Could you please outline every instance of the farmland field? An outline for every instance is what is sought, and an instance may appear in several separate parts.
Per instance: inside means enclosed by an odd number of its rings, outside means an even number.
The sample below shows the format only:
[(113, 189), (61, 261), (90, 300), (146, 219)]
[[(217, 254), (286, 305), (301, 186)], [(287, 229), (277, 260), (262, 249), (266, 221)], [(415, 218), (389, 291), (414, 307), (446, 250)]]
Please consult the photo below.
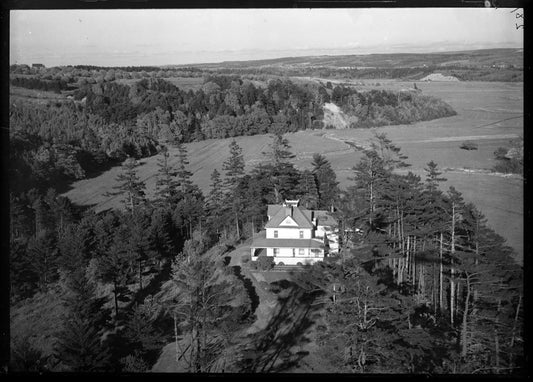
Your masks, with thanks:
[[(345, 141), (356, 142), (363, 145), (369, 141), (374, 131), (384, 133), (408, 155), (411, 166), (410, 171), (423, 176), (425, 164), (433, 159), (441, 169), (446, 169), (444, 176), (448, 179), (443, 188), (453, 185), (462, 193), (466, 201), (472, 201), (488, 217), (488, 224), (504, 237), (518, 253), (517, 261), (522, 263), (523, 253), (523, 180), (516, 176), (506, 176), (476, 170), (489, 170), (494, 164), (493, 153), (498, 147), (507, 145), (509, 140), (523, 135), (523, 83), (479, 82), (418, 82), (417, 86), (425, 94), (440, 98), (449, 103), (457, 112), (456, 116), (408, 125), (390, 126), (372, 129), (316, 130), (302, 131), (286, 135), (296, 156), (294, 163), (299, 168), (311, 168), (312, 153), (321, 153), (328, 158), (337, 174), (341, 187), (349, 185), (350, 170), (357, 162), (360, 154), (354, 151)], [(193, 179), (204, 192), (208, 192), (210, 173), (216, 168), (221, 171), (222, 163), (229, 155), (229, 139), (194, 142), (186, 145), (189, 153), (190, 169), (193, 174)], [(121, 200), (117, 197), (105, 197), (104, 194), (112, 188), (120, 169), (115, 168), (97, 177), (76, 182), (66, 194), (73, 202), (85, 205), (92, 204), (98, 210), (119, 206)], [(267, 150), (272, 137), (261, 135), (235, 138), (243, 150), (248, 170), (263, 159), (262, 152)], [(142, 159), (138, 175), (147, 183), (147, 196), (153, 195), (157, 168), (157, 157)], [(384, 89), (399, 89), (413, 87), (413, 82), (373, 80), (365, 82), (358, 80), (362, 89), (377, 87)], [(464, 140), (472, 141), (478, 145), (478, 150), (464, 150), (459, 147)], [(169, 150), (174, 157), (176, 150)], [(469, 172), (463, 169), (475, 170)]]

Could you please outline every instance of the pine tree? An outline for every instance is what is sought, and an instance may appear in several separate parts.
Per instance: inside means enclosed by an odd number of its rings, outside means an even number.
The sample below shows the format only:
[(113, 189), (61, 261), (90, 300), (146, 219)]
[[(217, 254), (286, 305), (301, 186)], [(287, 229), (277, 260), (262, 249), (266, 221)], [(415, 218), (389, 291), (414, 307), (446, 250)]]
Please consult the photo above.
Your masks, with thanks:
[(166, 339), (163, 332), (158, 329), (156, 325), (156, 321), (159, 317), (161, 312), (161, 305), (152, 303), (152, 300), (145, 300), (144, 304), (136, 304), (127, 316), (123, 336), (126, 340), (129, 347), (136, 350), (133, 355), (150, 364), (154, 362), (158, 352), (166, 344)]
[(220, 174), (217, 169), (214, 169), (211, 175), (211, 188), (209, 193), (207, 197), (206, 204), (205, 208), (209, 216), (209, 222), (218, 235), (220, 228), (223, 224), (221, 218), (223, 214), (224, 203), (223, 183)]
[(183, 144), (179, 144), (177, 147), (178, 151), (178, 160), (176, 176), (180, 191), (182, 194), (186, 194), (192, 186), (192, 180), (191, 182), (192, 173), (187, 169), (189, 165), (187, 150)]
[(273, 138), (273, 142), (269, 146), (270, 150), (262, 154), (266, 155), (270, 163), (274, 166), (278, 166), (283, 163), (287, 163), (291, 159), (292, 159), (296, 156), (290, 152), (290, 146), (288, 140), (284, 138), (282, 134), (275, 134)]
[(104, 307), (105, 299), (95, 297), (95, 286), (85, 278), (83, 267), (67, 279), (68, 294), (65, 303), (68, 310), (62, 330), (58, 337), (59, 341), (57, 351), (60, 359), (73, 372), (98, 372), (109, 371), (113, 368), (110, 363), (110, 350), (102, 338), (106, 327), (108, 315)]
[(156, 197), (159, 203), (168, 208), (172, 208), (177, 202), (179, 182), (175, 178), (178, 172), (174, 170), (169, 162), (170, 155), (167, 148), (165, 146), (161, 151), (162, 158), (158, 159), (158, 173), (156, 183)]
[(355, 174), (354, 178), (351, 179), (355, 181), (355, 187), (354, 191), (360, 192), (367, 204), (366, 210), (368, 218), (368, 225), (370, 230), (374, 230), (374, 220), (377, 210), (377, 206), (383, 186), (390, 173), (385, 169), (383, 161), (377, 154), (375, 151), (366, 151), (364, 156), (357, 165), (352, 168)]
[(318, 190), (319, 200), (318, 207), (331, 210), (337, 200), (339, 194), (338, 183), (336, 179), (336, 175), (327, 159), (320, 154), (317, 153), (313, 155), (312, 164), (313, 168), (312, 172), (315, 177)]
[(39, 287), (43, 292), (49, 284), (57, 280), (58, 275), (57, 271), (59, 252), (56, 246), (56, 238), (50, 231), (49, 233), (43, 234), (36, 238), (30, 238), (27, 248), (27, 255), (29, 260), (28, 264), (33, 272), (38, 275), (39, 281)]
[(109, 247), (104, 255), (98, 258), (97, 265), (98, 276), (101, 281), (108, 283), (112, 283), (113, 288), (115, 311), (115, 321), (119, 321), (119, 302), (127, 292), (126, 286), (130, 278), (135, 272), (135, 266), (137, 258), (136, 254), (132, 251), (130, 245), (128, 244), (131, 239), (131, 233), (127, 226), (120, 226), (117, 230)]
[(241, 181), (245, 174), (244, 170), (245, 166), (241, 148), (234, 139), (230, 144), (230, 156), (223, 164), (223, 168), (225, 175), (224, 183), (225, 195), (225, 201), (230, 213), (227, 220), (234, 222), (236, 229), (237, 238), (240, 238), (240, 230), (239, 226), (240, 220), (240, 216), (242, 212), (242, 202)]
[(123, 201), (127, 210), (133, 216), (139, 208), (141, 206), (146, 202), (145, 195), (145, 183), (139, 179), (136, 169), (139, 165), (136, 160), (132, 158), (128, 158), (122, 165), (121, 173), (117, 176), (116, 180), (119, 184), (113, 187), (116, 191), (108, 193), (105, 196), (112, 196), (121, 195), (124, 197)]
[(150, 231), (150, 242), (152, 243), (154, 251), (157, 253), (159, 262), (167, 260), (173, 257), (182, 240), (177, 231), (172, 219), (172, 214), (170, 211), (162, 209), (157, 209), (153, 211), (151, 218)]
[(319, 202), (319, 197), (316, 183), (316, 179), (314, 175), (311, 171), (306, 169), (302, 172), (299, 183), (298, 188), (298, 193), (300, 200), (300, 204), (304, 207), (308, 209), (317, 209)]
[(142, 290), (143, 286), (142, 279), (142, 275), (145, 262), (154, 256), (153, 244), (150, 239), (150, 233), (149, 229), (150, 225), (150, 218), (144, 214), (138, 214), (126, 222), (129, 233), (129, 241), (124, 242), (125, 248), (131, 257), (135, 259), (139, 285), (139, 290)]
[(300, 174), (289, 160), (295, 157), (290, 151), (290, 146), (287, 139), (278, 134), (273, 136), (273, 141), (270, 147), (270, 151), (262, 153), (269, 159), (264, 167), (268, 172), (268, 178), (274, 191), (275, 203), (279, 204), (285, 199), (291, 199), (297, 196), (295, 191), (300, 177)]
[[(234, 312), (246, 312), (249, 308), (249, 300), (243, 286), (232, 273), (230, 269), (223, 266), (219, 248), (215, 247), (207, 252), (205, 246), (205, 236), (200, 238), (186, 241), (183, 252), (177, 256), (173, 264), (171, 282), (165, 285), (162, 292), (161, 303), (165, 309), (174, 320), (176, 327), (175, 332), (176, 358), (184, 358), (188, 372), (205, 372), (214, 371), (220, 357), (227, 354), (225, 349), (229, 344), (222, 342), (224, 338), (220, 330), (226, 321), (234, 322), (236, 318)], [(181, 328), (186, 346), (183, 350), (177, 336), (177, 326)]]

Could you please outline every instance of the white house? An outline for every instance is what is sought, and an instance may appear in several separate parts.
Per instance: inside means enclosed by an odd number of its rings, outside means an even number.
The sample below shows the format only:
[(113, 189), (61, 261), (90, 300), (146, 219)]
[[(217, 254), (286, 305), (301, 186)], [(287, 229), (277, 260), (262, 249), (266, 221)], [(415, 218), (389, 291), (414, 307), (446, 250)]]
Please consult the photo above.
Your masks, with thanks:
[(338, 252), (337, 236), (334, 231), (335, 219), (326, 211), (304, 209), (298, 206), (298, 200), (287, 200), (281, 205), (268, 205), (268, 221), (265, 226), (265, 230), (260, 233), (255, 237), (251, 246), (251, 252), (252, 260), (257, 260), (258, 256), (263, 255), (273, 257), (275, 264), (294, 265), (309, 263), (320, 261), (329, 253)]

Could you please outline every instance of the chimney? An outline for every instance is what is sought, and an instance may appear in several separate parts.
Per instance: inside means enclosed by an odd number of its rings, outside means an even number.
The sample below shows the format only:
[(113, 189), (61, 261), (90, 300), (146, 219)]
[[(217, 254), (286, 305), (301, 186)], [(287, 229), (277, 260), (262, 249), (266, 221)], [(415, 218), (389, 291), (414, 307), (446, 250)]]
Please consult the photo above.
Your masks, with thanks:
[(292, 206), (288, 205), (286, 205), (285, 208), (286, 212), (286, 216), (291, 216), (292, 218)]

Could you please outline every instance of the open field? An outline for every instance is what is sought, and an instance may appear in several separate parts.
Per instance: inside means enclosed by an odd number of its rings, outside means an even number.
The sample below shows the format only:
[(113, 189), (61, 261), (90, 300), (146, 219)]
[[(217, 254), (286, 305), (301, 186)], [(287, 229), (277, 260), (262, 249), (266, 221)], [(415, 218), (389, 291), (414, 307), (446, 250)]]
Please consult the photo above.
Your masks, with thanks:
[[(494, 165), (493, 152), (497, 147), (506, 145), (510, 139), (523, 135), (523, 83), (446, 82), (416, 83), (423, 93), (441, 98), (452, 106), (459, 114), (452, 117), (410, 125), (390, 126), (373, 129), (315, 130), (302, 131), (286, 135), (296, 156), (294, 163), (299, 168), (311, 168), (312, 153), (320, 152), (327, 157), (337, 174), (341, 187), (346, 187), (352, 174), (350, 169), (356, 164), (360, 156), (345, 141), (356, 142), (363, 145), (369, 141), (375, 131), (384, 133), (397, 144), (407, 156), (413, 172), (422, 175), (427, 162), (434, 160), (441, 169), (451, 169), (444, 173), (448, 180), (443, 187), (447, 189), (451, 184), (462, 192), (465, 200), (473, 202), (486, 216), (491, 227), (508, 240), (509, 244), (519, 252), (517, 260), (521, 263), (523, 255), (523, 181), (518, 177), (510, 177), (486, 173), (465, 173), (460, 169), (488, 170)], [(221, 171), (223, 162), (229, 155), (229, 139), (190, 143), (186, 145), (189, 153), (190, 169), (193, 174), (193, 179), (204, 192), (209, 191), (210, 173), (216, 168)], [(76, 182), (66, 194), (73, 202), (86, 205), (93, 204), (100, 210), (120, 206), (120, 197), (107, 198), (102, 195), (112, 189), (120, 169), (115, 168), (95, 178)], [(265, 158), (261, 153), (267, 150), (272, 137), (261, 135), (235, 138), (243, 150), (247, 171)], [(139, 175), (147, 184), (147, 196), (153, 195), (157, 168), (157, 157), (142, 159)], [(380, 88), (397, 88), (412, 87), (412, 82), (380, 81)], [(458, 148), (463, 140), (474, 141), (478, 146), (478, 150), (467, 151)], [(169, 150), (175, 161), (176, 150)]]
[(21, 100), (33, 102), (42, 104), (46, 104), (50, 101), (67, 101), (66, 95), (47, 91), (33, 89), (29, 89), (15, 86), (9, 86), (9, 92), (10, 102)]

